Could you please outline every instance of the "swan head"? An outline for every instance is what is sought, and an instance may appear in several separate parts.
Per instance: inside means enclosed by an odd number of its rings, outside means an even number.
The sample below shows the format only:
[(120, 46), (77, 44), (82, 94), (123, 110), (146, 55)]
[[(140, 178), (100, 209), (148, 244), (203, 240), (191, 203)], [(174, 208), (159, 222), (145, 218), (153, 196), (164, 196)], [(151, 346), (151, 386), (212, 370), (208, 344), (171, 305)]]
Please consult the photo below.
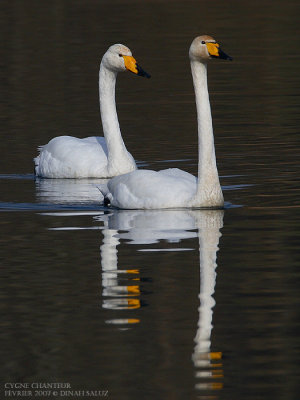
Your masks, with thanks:
[(216, 58), (228, 60), (232, 60), (232, 58), (226, 54), (221, 50), (219, 45), (214, 38), (208, 35), (202, 35), (195, 38), (192, 43), (189, 50), (189, 56), (191, 60), (196, 61), (205, 62), (212, 58)]
[(146, 77), (150, 79), (150, 75), (146, 72), (138, 65), (129, 48), (121, 44), (115, 44), (109, 47), (109, 48), (103, 56), (102, 63), (106, 68), (115, 72), (122, 72), (127, 70), (137, 75)]

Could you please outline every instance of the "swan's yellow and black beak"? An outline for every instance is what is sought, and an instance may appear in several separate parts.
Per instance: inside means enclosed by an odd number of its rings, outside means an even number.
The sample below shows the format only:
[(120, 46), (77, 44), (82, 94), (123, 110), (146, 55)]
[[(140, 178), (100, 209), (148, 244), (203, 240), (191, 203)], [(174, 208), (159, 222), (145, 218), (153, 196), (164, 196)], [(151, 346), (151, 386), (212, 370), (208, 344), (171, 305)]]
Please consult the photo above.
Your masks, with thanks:
[(151, 76), (139, 66), (133, 56), (127, 56), (123, 55), (125, 66), (126, 69), (140, 76), (147, 77), (145, 78), (150, 78)]
[(219, 44), (210, 42), (207, 42), (206, 45), (209, 53), (211, 57), (216, 58), (228, 60), (233, 60), (233, 58), (229, 56), (221, 50)]

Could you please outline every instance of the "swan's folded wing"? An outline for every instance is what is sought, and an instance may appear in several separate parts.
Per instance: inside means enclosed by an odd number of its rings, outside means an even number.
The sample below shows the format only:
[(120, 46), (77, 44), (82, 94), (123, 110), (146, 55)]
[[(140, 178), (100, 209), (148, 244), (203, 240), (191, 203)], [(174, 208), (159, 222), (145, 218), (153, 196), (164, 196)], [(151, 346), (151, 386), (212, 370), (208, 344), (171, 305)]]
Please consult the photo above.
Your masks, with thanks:
[(72, 178), (93, 177), (97, 177), (101, 176), (101, 172), (107, 167), (107, 146), (104, 138), (98, 137), (91, 137), (80, 139), (68, 136), (60, 136), (53, 139), (46, 145), (41, 147), (39, 156), (34, 159), (36, 167), (36, 175), (52, 178)]
[(159, 208), (182, 207), (196, 193), (196, 179), (187, 178), (186, 174), (180, 176), (180, 172), (166, 173), (147, 170), (138, 170), (131, 173), (115, 177), (108, 182), (108, 188), (112, 196), (112, 205), (120, 208), (133, 209), (154, 209)]
[(197, 182), (197, 178), (191, 174), (187, 172), (177, 168), (168, 168), (170, 169), (166, 169), (158, 171), (160, 174), (164, 174), (170, 176), (181, 179), (185, 179), (193, 183), (195, 183)]

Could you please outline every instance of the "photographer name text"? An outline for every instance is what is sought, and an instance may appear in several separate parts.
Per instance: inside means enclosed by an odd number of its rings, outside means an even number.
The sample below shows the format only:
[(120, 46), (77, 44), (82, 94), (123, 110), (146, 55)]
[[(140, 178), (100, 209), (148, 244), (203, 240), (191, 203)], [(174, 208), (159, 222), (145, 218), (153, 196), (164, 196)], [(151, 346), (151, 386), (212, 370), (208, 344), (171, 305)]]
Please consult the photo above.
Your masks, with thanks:
[(62, 382), (31, 382), (33, 383), (25, 382), (8, 382), (4, 384), (4, 393), (5, 397), (33, 397), (37, 396), (42, 397), (102, 397), (108, 397), (108, 390), (72, 390), (70, 383)]

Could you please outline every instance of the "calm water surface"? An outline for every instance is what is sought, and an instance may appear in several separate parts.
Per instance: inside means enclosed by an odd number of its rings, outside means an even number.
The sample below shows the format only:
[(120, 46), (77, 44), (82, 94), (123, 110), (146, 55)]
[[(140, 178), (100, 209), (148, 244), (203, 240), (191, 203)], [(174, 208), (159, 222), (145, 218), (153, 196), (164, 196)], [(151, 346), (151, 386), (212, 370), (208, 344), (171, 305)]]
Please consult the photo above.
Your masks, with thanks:
[[(2, 126), (0, 182), (2, 283), (1, 356), (2, 397), (5, 382), (68, 382), (74, 391), (108, 390), (110, 399), (299, 399), (299, 393), (299, 237), (299, 102), (299, 3), (295, 1), (228, 2), (168, 1), (74, 1), (45, 2), (1, 1), (1, 31), (5, 38), (1, 53), (3, 82), (1, 106)], [(61, 133), (82, 137), (102, 133), (98, 108), (98, 69), (101, 56), (109, 45), (120, 41), (129, 46), (140, 64), (153, 75), (151, 81), (128, 74), (119, 75), (117, 87), (118, 112), (125, 143), (142, 168), (162, 169), (175, 166), (197, 174), (197, 141), (194, 96), (187, 54), (190, 41), (201, 32), (214, 35), (227, 53), (235, 57), (232, 63), (213, 61), (209, 67), (209, 83), (219, 172), (226, 202), (225, 211), (174, 210), (156, 211), (120, 211), (101, 207), (97, 185), (102, 180), (34, 180), (32, 159), (38, 147)]]

